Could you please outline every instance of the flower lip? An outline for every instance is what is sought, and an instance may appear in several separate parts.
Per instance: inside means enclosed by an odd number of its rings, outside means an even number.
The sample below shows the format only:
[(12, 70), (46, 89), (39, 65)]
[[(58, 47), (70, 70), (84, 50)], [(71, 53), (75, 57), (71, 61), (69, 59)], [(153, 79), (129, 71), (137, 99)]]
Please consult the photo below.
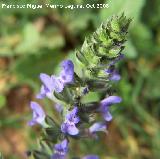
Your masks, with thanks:
[(93, 134), (97, 132), (100, 131), (106, 132), (106, 130), (107, 126), (105, 122), (98, 122), (94, 123), (89, 129), (89, 131), (92, 135)]
[(72, 61), (70, 60), (64, 60), (61, 64), (62, 67), (64, 71), (72, 74), (74, 69), (74, 65)]
[(68, 152), (68, 143), (67, 139), (65, 139), (60, 143), (55, 145), (54, 148), (56, 152), (62, 154), (62, 153), (65, 154)]
[(121, 77), (118, 72), (115, 68), (114, 65), (112, 65), (107, 69), (104, 71), (106, 72), (104, 73), (109, 74), (109, 80), (114, 81), (118, 81), (122, 78)]
[(48, 89), (43, 85), (42, 84), (40, 91), (39, 95), (38, 93), (36, 97), (37, 99), (41, 99), (45, 98), (48, 91)]
[(102, 115), (106, 122), (107, 121), (111, 121), (112, 120), (112, 116), (109, 110), (108, 110), (104, 112), (102, 112)]
[(28, 124), (31, 126), (32, 126), (38, 123), (39, 124), (43, 125), (43, 123), (45, 119), (45, 113), (39, 104), (35, 102), (31, 102), (30, 106), (33, 112), (33, 117), (31, 121), (30, 120)]
[(114, 104), (120, 103), (122, 100), (122, 98), (118, 96), (110, 96), (104, 99), (100, 102), (100, 105), (102, 106), (106, 105), (104, 106), (110, 106)]
[(77, 135), (79, 132), (78, 127), (77, 129), (76, 125), (80, 120), (78, 116), (77, 117), (78, 109), (77, 107), (74, 107), (74, 109), (66, 115), (66, 119), (65, 119), (64, 123), (62, 123), (61, 127), (61, 131), (64, 133), (66, 133), (70, 135)]
[(55, 144), (54, 149), (55, 153), (52, 155), (52, 159), (65, 159), (68, 152), (68, 143), (67, 139), (64, 139), (61, 143)]
[(47, 89), (49, 90), (47, 91), (52, 91), (54, 88), (54, 84), (51, 77), (48, 75), (44, 73), (41, 73), (40, 75), (40, 79), (45, 87)]
[(60, 77), (57, 77), (53, 75), (51, 77), (54, 84), (54, 90), (58, 93), (62, 92), (64, 88), (64, 84)]
[(74, 65), (71, 60), (65, 60), (61, 63), (62, 71), (60, 72), (60, 76), (59, 76), (63, 82), (64, 84), (73, 83), (74, 79)]
[(119, 72), (114, 71), (116, 72), (113, 72), (113, 73), (109, 79), (112, 81), (118, 81), (122, 78), (121, 77), (118, 73)]
[(114, 104), (120, 103), (122, 100), (120, 97), (116, 96), (110, 96), (106, 98), (101, 101), (100, 104), (99, 110), (102, 114), (102, 115), (106, 122), (107, 121), (111, 121), (112, 120), (112, 116), (109, 111), (109, 107)]
[(61, 126), (61, 131), (64, 133), (66, 133), (70, 135), (77, 135), (79, 132), (78, 128), (77, 128), (73, 122), (65, 121)]
[(66, 119), (69, 121), (75, 123), (73, 124), (77, 124), (80, 120), (78, 116), (77, 115), (78, 111), (78, 107), (74, 107), (74, 108), (70, 113), (66, 115)]

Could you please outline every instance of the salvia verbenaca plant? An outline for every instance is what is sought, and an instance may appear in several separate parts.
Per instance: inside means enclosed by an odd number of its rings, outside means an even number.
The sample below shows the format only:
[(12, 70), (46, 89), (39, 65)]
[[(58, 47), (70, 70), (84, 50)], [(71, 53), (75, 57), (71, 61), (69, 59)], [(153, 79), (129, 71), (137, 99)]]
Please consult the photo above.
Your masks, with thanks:
[[(69, 158), (69, 144), (71, 138), (76, 139), (86, 138), (98, 138), (97, 132), (107, 132), (107, 122), (112, 121), (112, 116), (110, 112), (110, 106), (114, 104), (120, 103), (122, 99), (118, 96), (112, 95), (115, 91), (112, 87), (113, 83), (120, 80), (121, 78), (116, 69), (115, 64), (125, 56), (122, 53), (127, 36), (127, 32), (131, 19), (127, 19), (123, 14), (120, 16), (115, 16), (102, 25), (90, 36), (86, 38), (80, 50), (75, 50), (75, 56), (76, 64), (75, 66), (71, 60), (64, 60), (61, 64), (61, 70), (59, 75), (48, 75), (44, 73), (39, 74), (42, 84), (40, 92), (37, 96), (38, 99), (48, 98), (55, 103), (55, 108), (61, 117), (60, 122), (48, 115), (46, 113), (39, 104), (35, 102), (31, 102), (31, 108), (33, 112), (33, 119), (27, 123), (31, 126), (39, 123), (43, 129), (41, 138), (39, 142), (40, 147), (39, 150), (34, 150), (27, 152), (28, 156), (32, 156), (36, 159), (65, 159)], [(86, 103), (81, 99), (92, 92), (99, 93), (101, 97), (100, 101)], [(72, 159), (99, 159), (98, 155), (86, 155), (85, 157), (73, 156)]]

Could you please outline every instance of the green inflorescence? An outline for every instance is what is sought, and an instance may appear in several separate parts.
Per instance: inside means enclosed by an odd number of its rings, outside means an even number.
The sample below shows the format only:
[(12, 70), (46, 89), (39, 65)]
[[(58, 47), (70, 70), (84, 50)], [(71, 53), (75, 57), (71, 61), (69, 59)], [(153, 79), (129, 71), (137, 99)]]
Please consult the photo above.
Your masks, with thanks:
[(120, 16), (113, 16), (110, 20), (105, 23), (101, 24), (101, 26), (90, 36), (86, 38), (81, 48), (81, 49), (76, 51), (76, 57), (79, 62), (84, 66), (86, 71), (88, 71), (90, 75), (94, 77), (96, 72), (96, 76), (99, 72), (99, 68), (105, 68), (108, 61), (115, 58), (121, 53), (124, 48), (124, 44), (126, 40), (126, 36), (128, 32), (127, 32), (131, 19), (127, 19), (123, 14)]

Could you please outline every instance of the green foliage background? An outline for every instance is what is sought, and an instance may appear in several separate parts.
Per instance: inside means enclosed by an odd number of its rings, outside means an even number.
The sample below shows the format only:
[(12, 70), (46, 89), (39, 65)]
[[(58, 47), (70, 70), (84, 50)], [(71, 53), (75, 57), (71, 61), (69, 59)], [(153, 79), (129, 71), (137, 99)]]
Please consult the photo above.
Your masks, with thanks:
[[(96, 153), (100, 155), (102, 159), (160, 159), (160, 86), (159, 82), (160, 76), (160, 1), (156, 0), (152, 1), (148, 0), (109, 0), (111, 1), (99, 0), (92, 1), (86, 0), (64, 0), (54, 1), (50, 0), (6, 1), (2, 0), (0, 4), (23, 4), (27, 3), (40, 4), (52, 3), (53, 4), (78, 4), (109, 3), (109, 8), (101, 9), (78, 9), (74, 10), (64, 9), (50, 9), (46, 8), (34, 10), (32, 9), (4, 9), (0, 8), (0, 144), (0, 151), (9, 159), (14, 159), (25, 158), (24, 152), (25, 148), (34, 148), (39, 135), (39, 127), (31, 129), (26, 126), (26, 122), (30, 119), (29, 101), (34, 98), (39, 89), (40, 85), (38, 77), (40, 72), (52, 73), (57, 73), (60, 61), (65, 58), (73, 58), (73, 54), (74, 50), (82, 45), (84, 38), (95, 30), (104, 21), (114, 15), (124, 12), (127, 17), (134, 18), (130, 27), (128, 39), (124, 52), (126, 56), (125, 60), (119, 63), (119, 69), (122, 76), (122, 80), (114, 86), (117, 88), (117, 94), (123, 98), (123, 102), (117, 106), (112, 108), (114, 119), (108, 126), (109, 131), (109, 135), (101, 135), (99, 141), (93, 141), (85, 139), (79, 144), (76, 144), (77, 140), (72, 142), (74, 148), (70, 154), (78, 154), (82, 156), (89, 153)], [(47, 101), (42, 103), (52, 114), (56, 116), (52, 104)], [(93, 95), (86, 100), (92, 100), (98, 96)], [(10, 145), (20, 145), (21, 148)]]

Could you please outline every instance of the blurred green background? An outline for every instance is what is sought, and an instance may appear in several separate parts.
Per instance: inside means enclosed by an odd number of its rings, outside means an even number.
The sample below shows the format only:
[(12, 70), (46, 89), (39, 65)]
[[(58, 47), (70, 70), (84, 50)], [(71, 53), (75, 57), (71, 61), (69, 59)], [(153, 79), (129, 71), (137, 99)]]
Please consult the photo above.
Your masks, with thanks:
[[(117, 94), (123, 98), (123, 102), (117, 106), (112, 108), (114, 119), (108, 126), (109, 131), (108, 135), (100, 134), (100, 141), (88, 140), (84, 140), (77, 144), (73, 141), (74, 150), (71, 150), (71, 154), (78, 154), (82, 156), (89, 153), (99, 154), (102, 159), (160, 159), (160, 62), (160, 0), (109, 0), (111, 1), (99, 0), (92, 1), (86, 0), (61, 0), (57, 1), (37, 0), (17, 1), (19, 0), (9, 1), (1, 0), (0, 5), (3, 3), (7, 4), (24, 4), (28, 3), (39, 4), (45, 4), (47, 3), (69, 5), (70, 4), (105, 3), (109, 3), (109, 8), (101, 9), (77, 9), (73, 10), (67, 9), (53, 9), (49, 8), (37, 9), (3, 9), (0, 7), (0, 150), (4, 155), (6, 159), (21, 159), (25, 158), (25, 150), (37, 147), (37, 139), (40, 134), (40, 127), (35, 127), (32, 129), (26, 125), (27, 121), (31, 118), (31, 112), (29, 108), (29, 101), (35, 99), (35, 94), (39, 91), (40, 83), (38, 77), (40, 72), (45, 72), (50, 74), (56, 72), (61, 60), (65, 58), (72, 58), (74, 50), (82, 45), (84, 38), (91, 33), (105, 20), (115, 14), (119, 14), (124, 12), (127, 17), (133, 18), (129, 33), (125, 51), (126, 58), (119, 64), (119, 69), (123, 79), (115, 86), (117, 89)], [(46, 101), (39, 102), (47, 108), (54, 116), (53, 104)]]

